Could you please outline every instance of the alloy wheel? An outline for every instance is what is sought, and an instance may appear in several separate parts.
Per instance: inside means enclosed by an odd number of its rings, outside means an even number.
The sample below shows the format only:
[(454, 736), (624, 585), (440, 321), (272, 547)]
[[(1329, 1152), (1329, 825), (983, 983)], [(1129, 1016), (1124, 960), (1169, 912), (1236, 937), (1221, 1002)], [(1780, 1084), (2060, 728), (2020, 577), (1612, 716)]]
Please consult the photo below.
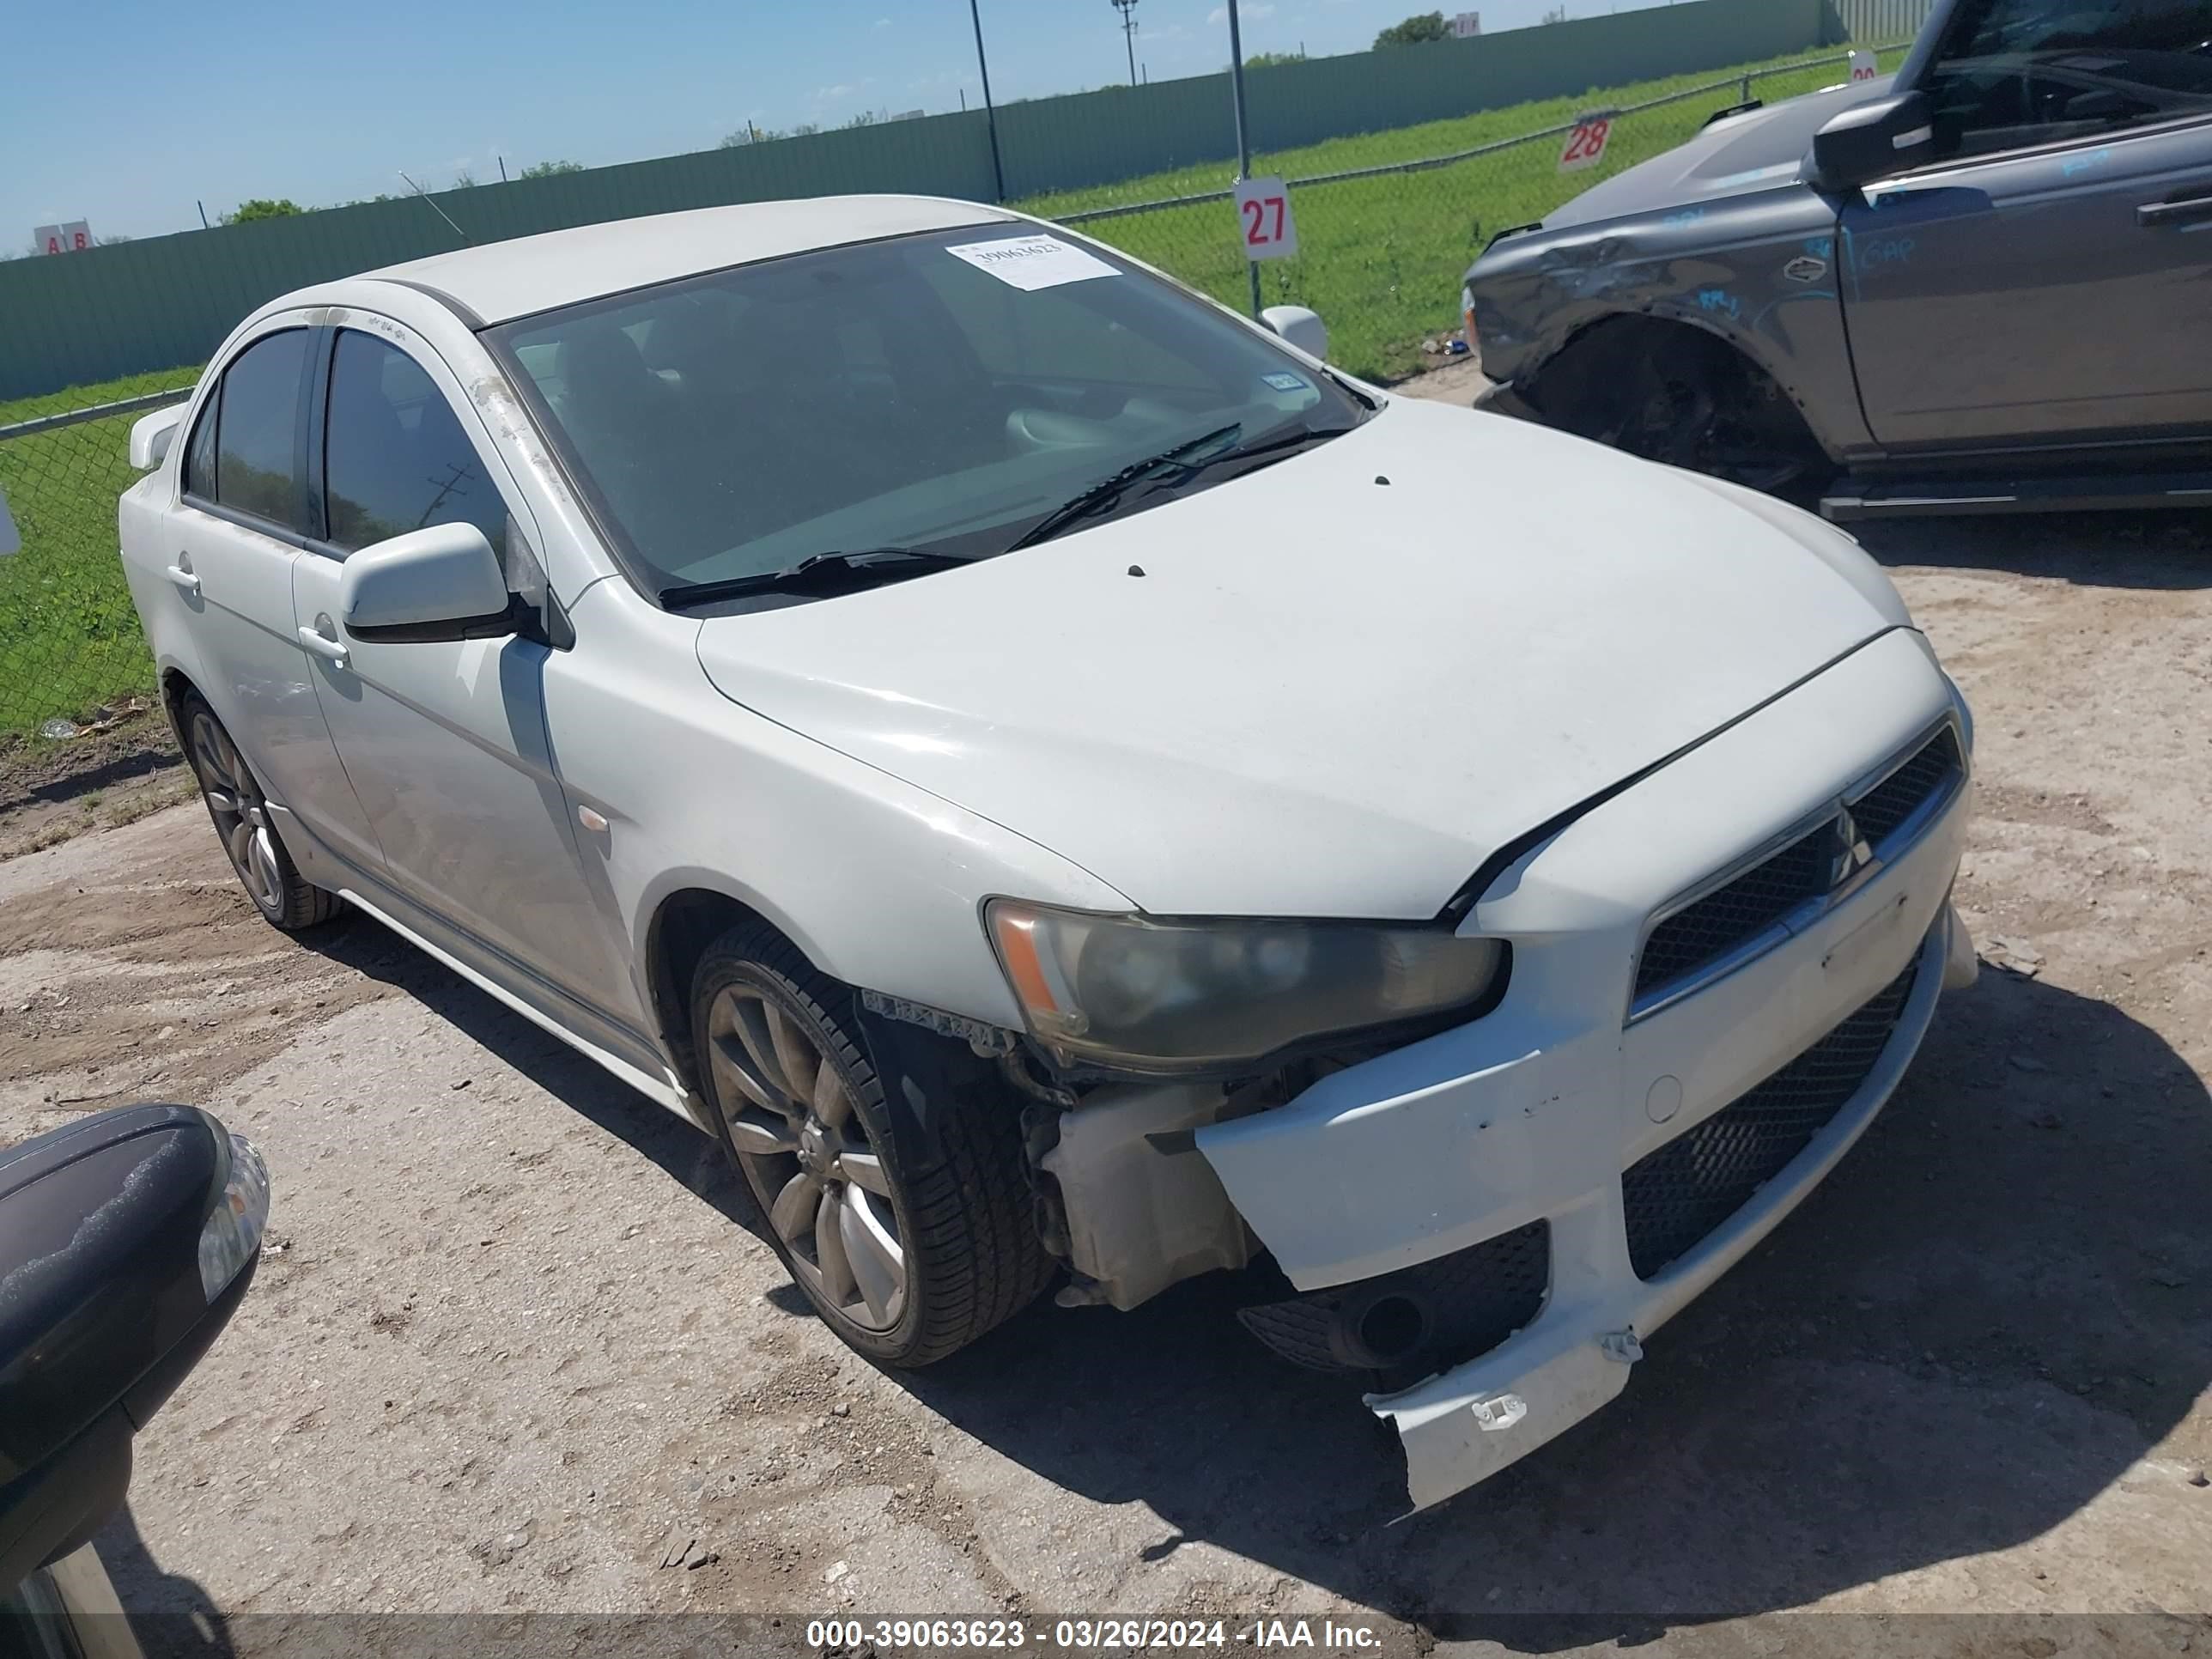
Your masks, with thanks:
[(270, 823), (266, 801), (228, 735), (208, 711), (201, 709), (192, 718), (191, 740), (193, 763), (223, 845), (243, 884), (259, 907), (273, 915), (283, 908), (283, 883), (274, 833)]
[(838, 1069), (798, 1019), (762, 991), (740, 983), (722, 988), (711, 1004), (706, 1045), (732, 1146), (760, 1204), (785, 1247), (796, 1273), (824, 1304), (863, 1329), (882, 1332), (896, 1327), (907, 1304), (908, 1269), (885, 1165)]

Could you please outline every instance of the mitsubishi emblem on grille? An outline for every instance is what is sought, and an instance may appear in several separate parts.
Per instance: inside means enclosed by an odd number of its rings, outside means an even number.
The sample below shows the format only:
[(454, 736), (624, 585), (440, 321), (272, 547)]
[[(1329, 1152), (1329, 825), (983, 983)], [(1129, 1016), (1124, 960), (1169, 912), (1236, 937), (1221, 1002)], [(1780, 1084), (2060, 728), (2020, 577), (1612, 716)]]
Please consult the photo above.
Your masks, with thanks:
[(1863, 835), (1849, 807), (1844, 807), (1830, 826), (1832, 838), (1829, 867), (1829, 885), (1832, 891), (1844, 887), (1875, 860), (1872, 848)]

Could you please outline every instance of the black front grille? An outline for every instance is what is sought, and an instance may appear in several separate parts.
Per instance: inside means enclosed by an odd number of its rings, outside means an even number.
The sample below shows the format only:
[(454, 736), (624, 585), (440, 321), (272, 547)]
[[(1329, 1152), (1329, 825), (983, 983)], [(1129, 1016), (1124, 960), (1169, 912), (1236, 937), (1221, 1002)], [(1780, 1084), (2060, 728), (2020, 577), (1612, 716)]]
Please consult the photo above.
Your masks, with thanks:
[[(1832, 856), (1838, 844), (1832, 820), (1819, 826), (1725, 884), (1669, 916), (1652, 930), (1638, 961), (1633, 995), (1639, 1000), (1700, 969), (1771, 928), (1799, 906), (1824, 896), (1829, 891)], [(1955, 732), (1948, 725), (1901, 766), (1849, 805), (1859, 833), (1881, 854), (1883, 844), (1918, 806), (1936, 796), (1963, 768)]]
[[(1548, 1224), (1540, 1220), (1450, 1255), (1346, 1286), (1238, 1310), (1241, 1322), (1282, 1357), (1316, 1370), (1397, 1371), (1410, 1376), (1461, 1364), (1498, 1346), (1536, 1317), (1548, 1285), (1550, 1264)], [(1410, 1337), (1410, 1345), (1376, 1352), (1367, 1341), (1393, 1334)]]
[(1850, 805), (1861, 833), (1877, 849), (1917, 808), (1946, 787), (1954, 775), (1963, 770), (1956, 733), (1948, 726), (1909, 761)]
[(1635, 1164), (1622, 1177), (1629, 1255), (1638, 1278), (1650, 1279), (1691, 1249), (1736, 1212), (1802, 1151), (1863, 1085), (1893, 1036), (1915, 981), (1917, 962), (1802, 1055), (1724, 1109)]
[(1801, 904), (1827, 891), (1833, 836), (1826, 823), (1743, 874), (1659, 923), (1646, 941), (1637, 974), (1636, 994), (1639, 997), (1683, 977), (1766, 930)]

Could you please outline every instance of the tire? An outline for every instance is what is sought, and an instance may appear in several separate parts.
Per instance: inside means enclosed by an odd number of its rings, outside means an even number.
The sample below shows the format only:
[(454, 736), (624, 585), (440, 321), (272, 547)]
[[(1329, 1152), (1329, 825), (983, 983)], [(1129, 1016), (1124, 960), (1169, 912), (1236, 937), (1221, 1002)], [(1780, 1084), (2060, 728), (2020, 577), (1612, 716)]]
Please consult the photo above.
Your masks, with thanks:
[(343, 906), (338, 896), (306, 882), (283, 846), (268, 810), (267, 799), (222, 722), (198, 692), (188, 692), (177, 706), (179, 737), (219, 838), (243, 887), (265, 920), (283, 931), (298, 932), (329, 922)]
[(870, 1360), (908, 1369), (933, 1364), (963, 1348), (1027, 1306), (1051, 1279), (1055, 1266), (1037, 1237), (1017, 1110), (988, 1093), (957, 1095), (933, 1106), (934, 1157), (902, 1141), (857, 1028), (852, 991), (816, 969), (787, 939), (763, 922), (732, 927), (708, 949), (694, 976), (690, 1008), (701, 1081), (726, 1150), (759, 1206), (777, 1254), (822, 1318), (843, 1341)]

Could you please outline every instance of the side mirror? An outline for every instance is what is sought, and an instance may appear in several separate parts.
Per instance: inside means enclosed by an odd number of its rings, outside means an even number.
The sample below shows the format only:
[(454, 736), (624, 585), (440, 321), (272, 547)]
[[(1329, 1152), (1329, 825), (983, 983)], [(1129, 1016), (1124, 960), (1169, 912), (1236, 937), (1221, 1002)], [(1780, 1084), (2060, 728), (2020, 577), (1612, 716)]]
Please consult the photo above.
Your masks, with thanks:
[(269, 1210), (268, 1175), (258, 1152), (206, 1114), (181, 1105), (144, 1105), (104, 1112), (0, 1152), (0, 1589), (80, 1547), (124, 1502), (131, 1466), (131, 1440), (202, 1357), (231, 1316), (252, 1278)]
[(1289, 343), (1317, 361), (1327, 361), (1328, 340), (1328, 330), (1318, 314), (1308, 307), (1294, 306), (1277, 306), (1266, 308), (1261, 313), (1261, 323)]
[(349, 555), (343, 563), (340, 590), (343, 628), (363, 642), (453, 641), (507, 635), (517, 629), (513, 601), (501, 563), (483, 532), (470, 523), (434, 526), (371, 544)]
[(143, 416), (133, 423), (129, 438), (129, 462), (136, 471), (149, 471), (161, 465), (169, 449), (189, 406), (180, 402)]
[(1809, 183), (1831, 192), (1849, 191), (1930, 159), (1934, 153), (1933, 106), (1923, 94), (1915, 92), (1869, 101), (1836, 114), (1814, 137), (1810, 158)]

